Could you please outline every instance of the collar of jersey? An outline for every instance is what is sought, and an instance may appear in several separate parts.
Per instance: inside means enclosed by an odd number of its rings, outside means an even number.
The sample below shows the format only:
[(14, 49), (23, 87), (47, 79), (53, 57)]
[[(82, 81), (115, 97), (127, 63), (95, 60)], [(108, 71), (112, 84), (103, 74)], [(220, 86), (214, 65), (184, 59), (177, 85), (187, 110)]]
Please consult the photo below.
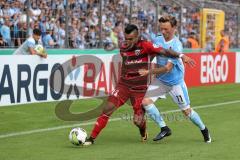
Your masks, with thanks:
[(172, 43), (175, 38), (175, 35), (170, 41), (166, 41), (164, 37), (163, 36), (164, 42), (166, 44)]

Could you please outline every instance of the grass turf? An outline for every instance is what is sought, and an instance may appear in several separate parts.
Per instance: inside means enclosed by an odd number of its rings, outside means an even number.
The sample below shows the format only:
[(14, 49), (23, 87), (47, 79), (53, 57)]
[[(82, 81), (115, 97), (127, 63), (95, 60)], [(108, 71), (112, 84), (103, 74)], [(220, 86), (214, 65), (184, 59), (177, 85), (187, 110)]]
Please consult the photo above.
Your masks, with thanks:
[[(114, 119), (128, 115), (128, 119), (123, 119), (109, 123), (97, 140), (95, 145), (88, 147), (81, 147), (73, 146), (68, 140), (68, 134), (71, 128), (66, 128), (55, 130), (11, 137), (0, 138), (0, 160), (6, 160), (21, 159), (30, 160), (34, 159), (38, 160), (43, 159), (59, 160), (70, 159), (87, 159), (85, 160), (105, 159), (109, 160), (114, 159), (152, 159), (172, 160), (183, 159), (187, 160), (190, 159), (217, 159), (221, 160), (232, 159), (239, 159), (240, 155), (240, 136), (238, 135), (240, 132), (239, 122), (240, 112), (240, 103), (223, 105), (216, 107), (205, 108), (196, 110), (208, 127), (212, 135), (213, 143), (209, 144), (205, 144), (199, 130), (179, 113), (174, 113), (166, 114), (165, 118), (168, 124), (173, 131), (173, 135), (157, 143), (151, 140), (159, 131), (158, 127), (151, 121), (148, 121), (149, 140), (145, 143), (141, 143), (138, 131), (129, 118), (132, 112), (131, 107), (126, 105), (119, 109), (113, 116)], [(58, 119), (55, 114), (55, 109), (56, 101), (49, 103), (45, 103), (21, 105), (8, 107), (0, 107), (0, 136), (12, 133), (17, 133), (23, 131), (28, 131), (65, 125), (72, 125), (80, 122), (66, 122)], [(206, 105), (220, 103), (231, 101), (240, 100), (240, 84), (229, 84), (227, 85), (221, 85), (193, 88), (189, 89), (192, 106)], [(101, 101), (97, 99), (75, 101), (70, 110), (74, 112), (80, 112), (88, 110), (94, 106), (98, 105)], [(156, 102), (162, 112), (177, 109), (177, 106), (169, 99)], [(87, 125), (82, 127), (90, 133), (92, 125)]]

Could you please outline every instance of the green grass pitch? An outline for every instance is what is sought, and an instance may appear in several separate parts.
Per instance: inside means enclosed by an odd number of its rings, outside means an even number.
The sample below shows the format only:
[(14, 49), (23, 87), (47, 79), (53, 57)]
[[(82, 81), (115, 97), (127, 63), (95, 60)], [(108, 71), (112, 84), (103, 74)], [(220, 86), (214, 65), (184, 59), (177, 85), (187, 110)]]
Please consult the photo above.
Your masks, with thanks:
[[(211, 144), (205, 144), (199, 130), (188, 119), (184, 118), (180, 112), (168, 113), (164, 116), (173, 133), (170, 137), (166, 138), (159, 142), (153, 142), (152, 138), (159, 132), (159, 128), (152, 121), (148, 120), (148, 124), (149, 140), (145, 143), (140, 142), (140, 137), (137, 129), (133, 124), (130, 118), (132, 111), (131, 107), (126, 105), (119, 109), (112, 117), (113, 119), (120, 118), (119, 120), (109, 122), (107, 126), (99, 137), (94, 145), (87, 147), (80, 147), (72, 145), (68, 139), (68, 134), (71, 129), (71, 125), (77, 124), (83, 122), (66, 122), (57, 118), (54, 111), (57, 102), (32, 104), (4, 107), (0, 107), (0, 160), (82, 160), (125, 160), (129, 159), (146, 160), (201, 160), (211, 160), (215, 159), (220, 160), (239, 160), (240, 156), (240, 84), (227, 84), (223, 85), (207, 86), (188, 89), (192, 107), (197, 107), (196, 111), (201, 115), (201, 117), (208, 127), (211, 133), (213, 141)], [(81, 100), (75, 101), (71, 109), (74, 112), (82, 112), (94, 107), (100, 103), (96, 98), (91, 100)], [(178, 109), (169, 96), (167, 100), (161, 100), (157, 101), (157, 105), (162, 112)], [(90, 134), (93, 124), (80, 126)], [(203, 108), (198, 106), (204, 106)], [(66, 126), (58, 128), (60, 126)]]

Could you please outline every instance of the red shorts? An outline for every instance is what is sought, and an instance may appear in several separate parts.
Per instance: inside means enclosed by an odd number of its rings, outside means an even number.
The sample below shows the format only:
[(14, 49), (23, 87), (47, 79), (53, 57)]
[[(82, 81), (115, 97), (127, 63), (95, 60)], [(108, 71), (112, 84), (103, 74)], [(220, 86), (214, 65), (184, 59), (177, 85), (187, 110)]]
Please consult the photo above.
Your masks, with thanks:
[(134, 116), (135, 115), (141, 116), (139, 115), (144, 115), (145, 112), (142, 106), (142, 101), (145, 95), (146, 90), (139, 92), (141, 91), (136, 91), (129, 89), (130, 88), (126, 86), (121, 84), (118, 84), (114, 90), (111, 94), (108, 99), (108, 101), (113, 103), (116, 107), (119, 107), (123, 105), (129, 98), (133, 107), (134, 112)]

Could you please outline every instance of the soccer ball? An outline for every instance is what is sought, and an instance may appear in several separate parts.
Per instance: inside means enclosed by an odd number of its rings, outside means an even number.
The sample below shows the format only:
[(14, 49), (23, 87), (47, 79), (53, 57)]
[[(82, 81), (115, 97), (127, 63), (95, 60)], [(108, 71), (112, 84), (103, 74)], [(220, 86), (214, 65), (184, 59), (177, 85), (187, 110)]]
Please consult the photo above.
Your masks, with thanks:
[(72, 144), (77, 145), (81, 145), (85, 143), (87, 136), (87, 132), (82, 128), (74, 128), (70, 131), (69, 135), (69, 139)]
[(39, 45), (36, 45), (34, 49), (38, 52), (40, 53), (44, 53), (44, 48), (41, 44), (37, 44)]
[(40, 44), (39, 44), (35, 46), (34, 50), (35, 50), (39, 53), (44, 56), (47, 55), (47, 52), (46, 52), (44, 47)]

